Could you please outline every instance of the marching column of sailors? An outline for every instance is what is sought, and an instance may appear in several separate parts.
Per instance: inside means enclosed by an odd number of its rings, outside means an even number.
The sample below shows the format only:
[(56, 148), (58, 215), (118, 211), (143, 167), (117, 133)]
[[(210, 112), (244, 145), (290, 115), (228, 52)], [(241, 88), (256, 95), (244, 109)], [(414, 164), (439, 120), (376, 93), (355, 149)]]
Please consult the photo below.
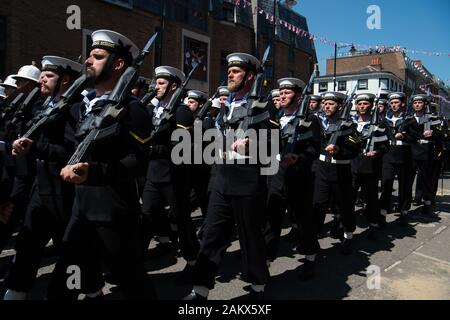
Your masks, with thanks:
[[(98, 30), (92, 34), (92, 48), (84, 65), (62, 57), (43, 56), (41, 71), (34, 65), (25, 66), (0, 84), (0, 166), (2, 179), (0, 185), (0, 251), (16, 228), (20, 227), (15, 246), (16, 252), (6, 279), (7, 289), (4, 300), (22, 300), (33, 287), (46, 245), (51, 238), (59, 256), (46, 293), (46, 299), (77, 299), (81, 292), (89, 299), (102, 299), (105, 281), (115, 282), (126, 299), (155, 299), (156, 294), (145, 270), (144, 262), (170, 253), (177, 243), (186, 266), (178, 280), (194, 286), (187, 300), (206, 299), (213, 288), (224, 253), (231, 244), (236, 227), (242, 258), (241, 279), (251, 284), (248, 289), (250, 299), (263, 299), (265, 286), (270, 279), (269, 264), (277, 258), (284, 213), (289, 213), (294, 237), (298, 239), (296, 250), (306, 258), (299, 270), (299, 280), (308, 280), (314, 277), (326, 213), (331, 211), (335, 215), (333, 235), (341, 240), (340, 252), (344, 255), (352, 254), (356, 224), (355, 203), (359, 187), (369, 228), (368, 239), (377, 239), (379, 229), (386, 224), (386, 215), (392, 212), (393, 181), (398, 178), (400, 223), (406, 226), (412, 199), (412, 185), (417, 172), (415, 202), (423, 204), (422, 214), (432, 214), (448, 133), (446, 118), (436, 115), (426, 94), (413, 95), (408, 111), (405, 93), (391, 92), (386, 101), (367, 93), (357, 94), (354, 100), (356, 113), (343, 126), (339, 126), (346, 96), (338, 91), (304, 97), (300, 94), (306, 83), (296, 78), (281, 78), (266, 108), (248, 110), (247, 102), (261, 63), (256, 57), (245, 53), (233, 53), (228, 56), (228, 85), (219, 89), (202, 121), (202, 132), (211, 128), (224, 138), (229, 131), (240, 128), (246, 117), (254, 117), (253, 129), (278, 130), (280, 134), (279, 170), (269, 177), (261, 175), (262, 162), (249, 163), (248, 145), (255, 142), (246, 137), (237, 139), (229, 149), (225, 144), (216, 158), (223, 160), (213, 165), (188, 163), (177, 165), (171, 160), (171, 151), (181, 141), (172, 141), (171, 136), (175, 129), (185, 130), (192, 136), (195, 119), (209, 99), (205, 92), (189, 89), (184, 103), (180, 100), (169, 115), (168, 104), (187, 76), (182, 71), (169, 65), (155, 68), (155, 98), (144, 103), (132, 95), (121, 102), (127, 114), (118, 121), (117, 133), (94, 146), (84, 162), (67, 164), (77, 146), (89, 134), (85, 127), (100, 115), (121, 75), (137, 56), (138, 48), (129, 38), (110, 30)], [(56, 105), (63, 94), (80, 75), (84, 67), (88, 81), (86, 91), (35, 137), (21, 137), (45, 109)], [(67, 288), (68, 266), (78, 265), (82, 271), (81, 288)], [(201, 210), (203, 222), (198, 233), (191, 218), (193, 194)], [(301, 125), (294, 121), (302, 100), (308, 98), (308, 109)], [(153, 137), (152, 133), (166, 117), (166, 131)], [(158, 239), (159, 245), (148, 253), (151, 238)], [(296, 135), (292, 143), (287, 133), (293, 131)], [(330, 144), (330, 137), (337, 134), (337, 140)], [(270, 116), (261, 117), (266, 110)]]

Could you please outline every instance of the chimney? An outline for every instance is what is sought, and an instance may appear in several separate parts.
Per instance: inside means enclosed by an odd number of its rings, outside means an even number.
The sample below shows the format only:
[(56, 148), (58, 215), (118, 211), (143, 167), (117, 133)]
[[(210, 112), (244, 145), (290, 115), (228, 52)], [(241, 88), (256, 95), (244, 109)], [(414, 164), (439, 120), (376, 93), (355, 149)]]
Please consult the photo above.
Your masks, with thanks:
[(371, 61), (371, 65), (373, 66), (377, 66), (381, 65), (381, 57), (373, 57)]

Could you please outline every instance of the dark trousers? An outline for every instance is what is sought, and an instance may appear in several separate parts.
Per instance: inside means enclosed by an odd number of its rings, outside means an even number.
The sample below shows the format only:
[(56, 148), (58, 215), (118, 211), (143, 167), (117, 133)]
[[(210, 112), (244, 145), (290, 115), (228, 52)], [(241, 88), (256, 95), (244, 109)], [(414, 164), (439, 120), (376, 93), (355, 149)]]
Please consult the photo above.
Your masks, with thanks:
[[(6, 282), (8, 288), (14, 290), (27, 292), (31, 290), (34, 284), (37, 272), (47, 243), (52, 239), (54, 244), (59, 247), (66, 227), (69, 216), (69, 204), (72, 200), (68, 198), (65, 203), (61, 197), (40, 196), (36, 183), (33, 188), (31, 197), (25, 219), (24, 225), (18, 234), (15, 248), (16, 252), (15, 258), (7, 277)], [(64, 212), (54, 212), (55, 207), (59, 207)]]
[(145, 224), (144, 233), (145, 242), (144, 245), (147, 249), (152, 236), (169, 237), (171, 233), (169, 213), (167, 211), (165, 207), (176, 200), (174, 200), (173, 186), (169, 183), (154, 183), (147, 181), (144, 188), (142, 197), (143, 203), (142, 208), (144, 224)]
[(24, 211), (25, 212), (24, 208), (18, 208), (16, 205), (13, 210), (13, 212), (10, 218), (7, 222), (8, 223), (4, 224), (0, 222), (0, 253), (3, 251), (10, 240), (12, 235), (17, 229), (23, 221), (23, 218), (25, 214)]
[[(102, 277), (103, 265), (107, 268), (116, 282), (118, 287), (126, 299), (155, 299), (156, 295), (153, 287), (146, 274), (144, 266), (139, 233), (139, 215), (129, 213), (110, 221), (89, 221), (84, 216), (73, 215), (65, 234), (60, 257), (57, 262), (47, 292), (47, 299), (52, 300), (65, 300), (76, 299), (79, 293), (93, 293), (102, 289), (104, 282)], [(67, 282), (70, 276), (68, 272), (70, 266), (78, 266), (81, 271), (81, 286), (80, 290), (75, 289), (71, 290), (67, 287)]]
[(378, 175), (375, 173), (355, 173), (354, 176), (354, 182), (355, 200), (356, 198), (356, 194), (359, 185), (361, 188), (361, 199), (366, 203), (365, 210), (365, 214), (368, 222), (373, 225), (377, 224), (380, 220), (380, 210), (378, 196)]
[(440, 178), (440, 176), (442, 172), (444, 164), (443, 162), (443, 158), (442, 157), (434, 161), (434, 163), (432, 173), (432, 188), (431, 201), (435, 201), (439, 184)]
[(392, 195), (393, 185), (396, 174), (398, 177), (399, 189), (398, 193), (399, 199), (399, 209), (402, 211), (407, 211), (410, 209), (412, 197), (412, 189), (411, 174), (412, 170), (410, 162), (405, 163), (401, 163), (383, 162), (382, 169), (382, 192), (380, 198), (380, 208), (390, 212)]
[(300, 238), (298, 248), (301, 254), (309, 255), (317, 253), (320, 248), (315, 231), (312, 202), (313, 200), (313, 178), (310, 164), (300, 164), (302, 165), (290, 167), (284, 176), (285, 196), (280, 191), (272, 190), (269, 185), (269, 198), (267, 208), (267, 219), (266, 228), (264, 234), (267, 247), (267, 253), (268, 259), (272, 261), (276, 259), (281, 230), (282, 218), (287, 207), (289, 207), (293, 217), (293, 221), (298, 225), (299, 233)]
[(196, 231), (191, 217), (191, 213), (189, 203), (189, 185), (188, 181), (171, 184), (167, 183), (158, 184), (147, 181), (143, 194), (143, 209), (144, 219), (144, 223), (150, 226), (151, 232), (146, 231), (144, 238), (144, 246), (148, 247), (149, 242), (151, 238), (151, 233), (161, 236), (170, 236), (170, 223), (165, 209), (165, 205), (169, 205), (173, 213), (178, 229), (178, 235), (181, 248), (181, 253), (184, 259), (188, 261), (195, 260), (199, 249), (199, 243), (196, 235)]
[(309, 255), (316, 254), (320, 248), (315, 227), (313, 211), (313, 201), (314, 183), (311, 168), (311, 166), (306, 164), (302, 164), (291, 169), (286, 177), (286, 193), (289, 206), (293, 213), (295, 220), (298, 225), (300, 235), (298, 248), (299, 254)]
[(276, 259), (281, 232), (283, 216), (286, 210), (287, 206), (287, 201), (284, 196), (277, 193), (269, 194), (267, 204), (267, 220), (266, 225), (264, 231), (264, 237), (267, 249), (267, 260), (273, 261)]
[(248, 282), (261, 285), (266, 284), (270, 276), (266, 262), (266, 249), (262, 231), (265, 221), (264, 213), (265, 195), (239, 196), (227, 196), (212, 189), (210, 197), (207, 217), (204, 229), (200, 251), (194, 270), (194, 284), (208, 287), (210, 289), (214, 288), (215, 278), (223, 256), (232, 239), (235, 223), (237, 226), (243, 262), (243, 276)]
[[(330, 204), (332, 198), (340, 216), (340, 220), (346, 232), (354, 232), (356, 228), (356, 219), (354, 209), (351, 168), (349, 164), (333, 164), (335, 165), (321, 163), (320, 173), (316, 174), (314, 185), (314, 217), (317, 235), (320, 233), (324, 223), (327, 210)], [(334, 173), (333, 176), (328, 176), (326, 168), (333, 166), (338, 166), (333, 169)]]
[[(415, 192), (415, 200), (419, 201), (422, 199), (425, 201), (430, 201), (434, 200), (435, 196), (435, 191), (434, 193), (435, 185), (435, 174), (436, 176), (435, 168), (440, 165), (432, 159), (427, 160), (418, 160), (414, 161), (413, 166), (413, 172), (416, 173), (417, 171), (417, 176)], [(414, 176), (411, 178), (414, 179)]]
[(14, 207), (12, 215), (8, 222), (5, 224), (0, 223), (0, 252), (2, 251), (11, 237), (18, 227), (20, 227), (24, 220), (26, 215), (30, 192), (31, 186), (33, 181), (30, 177), (25, 178), (21, 178), (15, 177), (15, 178), (6, 180), (2, 182), (2, 186), (1, 190), (4, 194), (0, 195), (5, 197), (11, 195), (11, 201), (14, 205)]
[(192, 187), (195, 193), (195, 197), (200, 207), (203, 217), (206, 217), (208, 205), (208, 186), (210, 178), (210, 166), (206, 165), (193, 165), (192, 168), (193, 172), (192, 173), (192, 180), (191, 178)]
[(268, 177), (268, 196), (266, 208), (266, 221), (264, 231), (264, 237), (266, 245), (267, 255), (267, 260), (273, 261), (276, 259), (281, 232), (283, 216), (286, 211), (288, 205), (286, 197), (285, 186), (285, 182), (286, 168), (280, 166), (278, 172), (274, 175)]

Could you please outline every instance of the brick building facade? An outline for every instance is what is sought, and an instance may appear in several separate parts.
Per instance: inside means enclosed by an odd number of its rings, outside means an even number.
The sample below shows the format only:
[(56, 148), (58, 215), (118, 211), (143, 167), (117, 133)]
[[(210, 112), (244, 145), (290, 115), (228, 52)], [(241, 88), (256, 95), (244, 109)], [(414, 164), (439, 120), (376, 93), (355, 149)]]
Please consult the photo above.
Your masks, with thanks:
[[(186, 70), (193, 51), (202, 54), (202, 64), (188, 87), (204, 90), (211, 94), (225, 77), (225, 58), (228, 53), (240, 51), (255, 54), (255, 37), (251, 9), (235, 6), (230, 0), (190, 0), (186, 1), (172, 0), (82, 0), (73, 1), (63, 0), (53, 1), (51, 6), (42, 1), (2, 0), (0, 4), (0, 79), (17, 71), (20, 66), (34, 61), (39, 65), (43, 55), (59, 55), (75, 60), (81, 55), (85, 57), (89, 42), (89, 33), (98, 29), (109, 29), (125, 34), (141, 48), (156, 30), (162, 33), (162, 44), (157, 41), (145, 62), (141, 72), (142, 76), (151, 78), (154, 67), (160, 65), (170, 65)], [(275, 66), (271, 62), (267, 71), (270, 90), (273, 74), (275, 79), (287, 76), (293, 76), (307, 80), (317, 59), (313, 42), (305, 39), (299, 40), (291, 31), (284, 30), (278, 32), (275, 49)], [(261, 57), (265, 45), (274, 43), (273, 28), (260, 18), (258, 38), (258, 56)], [(280, 5), (276, 13), (284, 19), (290, 18), (298, 27), (308, 30), (306, 19), (289, 9)], [(69, 30), (66, 24), (72, 13), (67, 8), (74, 4), (81, 9), (81, 29)], [(161, 12), (164, 12), (164, 26), (161, 32)], [(274, 2), (265, 0), (260, 2), (269, 9), (268, 4)]]
[[(418, 70), (419, 64), (422, 69), (422, 65), (420, 61), (414, 61), (409, 58), (402, 52), (384, 52), (382, 53), (374, 51), (369, 50), (365, 51), (358, 51), (350, 56), (340, 57), (336, 59), (336, 75), (358, 72), (364, 69), (371, 68), (375, 69), (380, 72), (390, 72), (400, 79), (404, 85), (402, 89), (409, 96), (413, 93), (421, 93), (420, 86), (425, 85), (429, 86), (431, 92), (437, 94), (439, 86), (433, 80), (433, 76), (428, 72)], [(327, 59), (327, 76), (332, 76), (334, 72), (334, 59)]]

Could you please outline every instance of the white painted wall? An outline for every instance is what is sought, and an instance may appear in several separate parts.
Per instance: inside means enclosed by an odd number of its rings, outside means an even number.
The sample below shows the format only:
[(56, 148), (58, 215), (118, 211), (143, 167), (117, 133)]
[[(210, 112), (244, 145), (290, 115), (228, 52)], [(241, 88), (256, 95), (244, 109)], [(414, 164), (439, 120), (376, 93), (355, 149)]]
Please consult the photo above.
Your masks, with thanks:
[[(368, 89), (364, 90), (357, 89), (356, 93), (370, 93), (377, 94), (380, 83), (380, 78), (385, 78), (389, 80), (389, 86), (388, 91), (402, 91), (404, 90), (402, 82), (394, 76), (387, 74), (380, 77), (380, 76), (373, 77), (373, 75), (368, 74), (362, 76), (358, 75), (353, 78), (345, 77), (345, 79), (337, 77), (336, 82), (336, 91), (344, 93), (349, 92), (358, 84), (359, 79), (368, 79)], [(317, 82), (314, 83), (314, 94), (320, 94), (326, 91), (319, 91), (319, 83), (324, 81), (320, 79), (316, 79)], [(346, 90), (338, 90), (338, 83), (341, 81), (346, 81)], [(333, 80), (328, 80), (328, 87), (327, 91), (333, 91), (333, 87), (334, 85)], [(394, 86), (391, 89), (391, 80)]]

